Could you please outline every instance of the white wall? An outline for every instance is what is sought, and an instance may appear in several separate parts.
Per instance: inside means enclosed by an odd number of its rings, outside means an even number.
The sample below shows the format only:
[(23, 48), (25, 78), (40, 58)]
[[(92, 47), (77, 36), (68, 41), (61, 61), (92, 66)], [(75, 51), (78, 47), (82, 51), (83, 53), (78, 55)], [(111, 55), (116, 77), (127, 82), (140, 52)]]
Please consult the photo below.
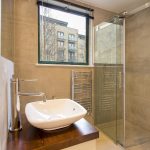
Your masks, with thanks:
[(8, 102), (10, 99), (9, 92), (10, 94), (9, 84), (10, 86), (10, 79), (14, 73), (14, 66), (12, 62), (0, 56), (0, 150), (4, 150), (6, 149), (6, 145), (8, 132)]

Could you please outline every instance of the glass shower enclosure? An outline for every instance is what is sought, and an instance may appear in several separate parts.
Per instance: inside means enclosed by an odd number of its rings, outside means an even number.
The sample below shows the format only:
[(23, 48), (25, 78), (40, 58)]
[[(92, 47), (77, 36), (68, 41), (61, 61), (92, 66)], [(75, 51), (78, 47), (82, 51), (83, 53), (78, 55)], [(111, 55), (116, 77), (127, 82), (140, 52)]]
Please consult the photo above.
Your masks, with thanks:
[(125, 121), (124, 104), (124, 63), (124, 18), (116, 16), (109, 20), (100, 24), (95, 27), (95, 54), (94, 63), (95, 67), (94, 72), (94, 80), (95, 78), (94, 86), (95, 90), (94, 97), (95, 116), (94, 121), (96, 126), (103, 132), (112, 139), (115, 143), (120, 143), (118, 144), (124, 145), (125, 134), (125, 124), (124, 119)]

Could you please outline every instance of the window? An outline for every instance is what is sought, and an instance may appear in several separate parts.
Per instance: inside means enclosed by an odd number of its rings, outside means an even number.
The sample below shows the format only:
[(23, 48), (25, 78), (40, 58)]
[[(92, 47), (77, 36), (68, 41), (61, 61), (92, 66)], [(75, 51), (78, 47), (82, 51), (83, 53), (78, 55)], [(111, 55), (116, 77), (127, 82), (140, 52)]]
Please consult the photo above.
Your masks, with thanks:
[(61, 6), (52, 5), (47, 3), (39, 3), (39, 35), (39, 41), (38, 62), (44, 64), (61, 64), (82, 65), (88, 65), (88, 50), (89, 44), (88, 46), (89, 28), (89, 16), (86, 14), (76, 11), (69, 9), (68, 11)]
[(62, 62), (64, 61), (64, 51), (62, 50), (58, 50), (57, 55), (57, 61)]
[(69, 43), (69, 48), (75, 48), (75, 44), (73, 43)]
[(75, 62), (76, 60), (75, 56), (75, 52), (69, 52), (69, 56), (68, 57), (70, 62)]
[(75, 35), (73, 34), (69, 34), (68, 40), (71, 41), (75, 41)]
[(58, 41), (57, 45), (59, 49), (59, 47), (64, 47), (64, 42), (62, 41)]
[(64, 38), (64, 32), (62, 32), (58, 31), (57, 33), (57, 37), (60, 38)]

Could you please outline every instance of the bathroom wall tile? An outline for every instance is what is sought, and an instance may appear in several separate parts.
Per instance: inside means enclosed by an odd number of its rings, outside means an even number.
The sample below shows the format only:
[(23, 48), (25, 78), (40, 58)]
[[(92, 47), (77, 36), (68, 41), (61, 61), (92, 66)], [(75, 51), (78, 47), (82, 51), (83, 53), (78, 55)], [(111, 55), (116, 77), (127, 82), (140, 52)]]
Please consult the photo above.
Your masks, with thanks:
[(150, 100), (149, 102), (150, 96), (150, 66), (149, 68), (150, 60), (149, 58), (150, 54), (150, 50), (149, 52), (150, 46), (149, 42), (150, 40), (150, 27), (149, 29), (150, 23), (150, 19), (148, 19), (150, 14), (150, 8), (147, 8), (147, 9), (129, 17), (126, 20), (126, 119), (139, 126), (148, 130), (149, 130), (150, 123), (149, 119), (150, 109), (149, 111), (150, 104)]
[(37, 0), (15, 0), (15, 12), (14, 17), (15, 21), (19, 21), (20, 22), (25, 23), (36, 24), (34, 25), (38, 24), (38, 13)]
[[(139, 70), (141, 71), (147, 71), (148, 69), (147, 65), (145, 65), (150, 63), (149, 56), (150, 55), (149, 46), (150, 35), (149, 34), (150, 30), (149, 28), (150, 22), (148, 18), (147, 20), (147, 15), (148, 17), (150, 13), (150, 9), (146, 9), (146, 10), (142, 12), (127, 18), (126, 23), (126, 64), (128, 68), (130, 64), (131, 66), (132, 64), (132, 68), (134, 71), (136, 66), (137, 70), (141, 69)], [(141, 67), (142, 68), (137, 68), (137, 67)]]
[(147, 118), (149, 118), (150, 111), (149, 108), (150, 107), (149, 98), (144, 98), (139, 96), (127, 95), (126, 98), (127, 102), (126, 103), (126, 119), (129, 120), (134, 123), (137, 124), (143, 128), (147, 129), (148, 130), (149, 130), (150, 122)]
[(35, 64), (37, 63), (38, 49), (38, 29), (37, 25), (27, 24), (25, 23), (15, 22), (15, 57), (14, 61), (17, 63), (35, 63)]
[(126, 119), (131, 121), (142, 126), (144, 128), (148, 128), (148, 125), (150, 125), (149, 116), (150, 113), (149, 108), (150, 103), (149, 101), (150, 93), (149, 95), (150, 87), (150, 78), (149, 80), (150, 75), (140, 72), (142, 73), (138, 72), (132, 73), (134, 72), (130, 72), (126, 74)]
[(1, 3), (2, 3), (1, 12), (1, 55), (6, 58), (10, 60), (13, 60), (13, 54), (14, 50), (13, 39), (14, 34), (13, 27), (13, 10), (14, 12), (13, 7), (14, 2), (13, 0), (9, 1), (11, 0), (2, 0)]
[[(34, 64), (30, 64), (18, 63), (14, 66), (16, 66), (16, 76), (23, 79), (39, 79), (37, 80), (39, 81), (30, 83), (26, 82), (22, 82), (21, 85), (21, 91), (28, 92), (45, 92), (48, 99), (51, 99), (53, 95), (54, 96), (57, 98), (71, 98), (71, 71), (75, 69), (75, 70), (86, 71), (90, 71), (93, 69), (87, 68), (78, 69), (74, 68), (56, 67), (45, 67), (37, 66)], [(21, 103), (23, 106), (24, 107), (27, 102), (37, 99), (39, 100), (40, 98), (29, 97), (25, 98), (21, 97)], [(60, 74), (61, 72), (61, 76)]]
[(132, 95), (137, 96), (141, 96), (141, 97), (145, 95), (145, 74), (141, 73), (132, 72), (134, 73), (127, 72), (126, 75), (126, 94), (130, 94), (132, 90)]
[(145, 84), (145, 90), (144, 97), (146, 98), (150, 98), (150, 72), (149, 72), (145, 74), (145, 82), (144, 80)]

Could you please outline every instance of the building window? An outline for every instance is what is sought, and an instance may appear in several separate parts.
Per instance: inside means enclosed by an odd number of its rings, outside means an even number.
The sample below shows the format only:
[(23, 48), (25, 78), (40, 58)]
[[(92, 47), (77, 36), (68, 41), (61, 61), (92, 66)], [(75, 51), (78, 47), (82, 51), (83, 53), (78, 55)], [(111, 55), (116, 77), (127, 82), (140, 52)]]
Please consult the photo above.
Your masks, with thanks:
[[(39, 10), (39, 53), (38, 62), (44, 64), (60, 64), (83, 65), (88, 65), (88, 47), (89, 47), (88, 43), (89, 31), (89, 19), (88, 15), (81, 13), (77, 11), (71, 10), (68, 11), (60, 6), (55, 7), (55, 5), (50, 5), (46, 3), (42, 3), (38, 6)], [(82, 58), (81, 56), (82, 53)]]
[(70, 49), (75, 49), (75, 44), (73, 43), (69, 43), (68, 47), (68, 51)]
[(57, 61), (62, 62), (64, 62), (64, 50), (58, 50), (57, 55)]
[(60, 47), (64, 47), (64, 42), (62, 41), (58, 41), (57, 44), (58, 49)]
[(64, 32), (58, 31), (57, 33), (57, 37), (60, 38), (64, 38)]
[(75, 42), (76, 41), (75, 36), (74, 34), (69, 34), (68, 39), (70, 41)]
[(75, 52), (69, 52), (68, 55), (69, 53), (68, 58), (71, 63), (72, 62), (76, 62)]

